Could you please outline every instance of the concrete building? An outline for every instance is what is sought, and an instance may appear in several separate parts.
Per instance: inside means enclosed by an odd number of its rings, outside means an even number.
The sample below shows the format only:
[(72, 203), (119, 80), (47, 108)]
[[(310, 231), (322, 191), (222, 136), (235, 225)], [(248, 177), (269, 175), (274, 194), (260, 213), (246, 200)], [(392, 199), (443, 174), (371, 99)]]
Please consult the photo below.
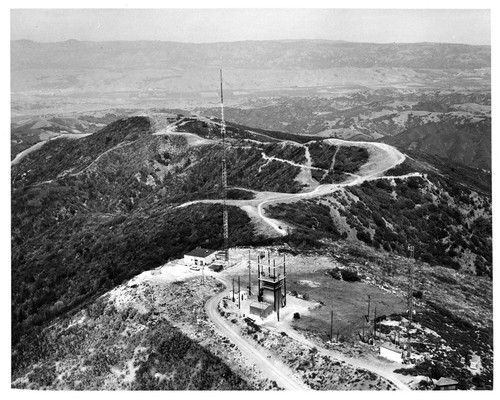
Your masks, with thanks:
[(457, 390), (457, 388), (458, 382), (454, 380), (449, 378), (442, 377), (436, 382), (435, 383), (435, 389), (433, 390)]
[(268, 303), (262, 302), (252, 302), (250, 305), (250, 314), (251, 314), (264, 318), (272, 314), (273, 310), (273, 305)]
[(215, 260), (216, 252), (217, 251), (200, 248), (195, 248), (195, 249), (184, 255), (184, 261), (185, 265), (190, 266), (202, 266), (211, 264)]
[(478, 355), (474, 354), (471, 357), (470, 361), (469, 368), (473, 373), (477, 373), (481, 372), (482, 368), (481, 358)]
[(379, 353), (381, 357), (397, 362), (402, 363), (403, 361), (403, 350), (401, 349), (397, 346), (391, 343), (386, 342), (380, 345), (380, 351)]

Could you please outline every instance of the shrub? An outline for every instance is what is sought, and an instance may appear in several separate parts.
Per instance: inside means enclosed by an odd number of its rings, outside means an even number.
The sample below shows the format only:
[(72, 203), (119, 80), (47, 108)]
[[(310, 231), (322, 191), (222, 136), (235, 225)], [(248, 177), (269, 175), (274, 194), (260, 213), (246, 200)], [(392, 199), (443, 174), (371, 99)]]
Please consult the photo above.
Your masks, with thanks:
[(358, 275), (358, 274), (356, 270), (346, 269), (343, 270), (342, 271), (342, 278), (344, 281), (351, 282), (360, 281), (361, 279)]
[(293, 316), (293, 319), (300, 319), (300, 314), (297, 312), (295, 312)]

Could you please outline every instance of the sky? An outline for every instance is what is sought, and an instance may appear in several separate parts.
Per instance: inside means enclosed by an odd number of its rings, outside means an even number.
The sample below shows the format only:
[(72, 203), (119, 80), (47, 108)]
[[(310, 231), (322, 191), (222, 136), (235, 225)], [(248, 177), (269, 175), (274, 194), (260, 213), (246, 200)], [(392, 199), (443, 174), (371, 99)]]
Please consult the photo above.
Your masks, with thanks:
[[(383, 43), (441, 42), (490, 45), (491, 33), (490, 11), (485, 9), (407, 9), (327, 8), (325, 3), (319, 2), (320, 8), (236, 8), (134, 9), (128, 8), (102, 9), (59, 9), (55, 8), (37, 9), (10, 9), (10, 40), (25, 39), (41, 42), (57, 42), (71, 39), (96, 41), (117, 40), (157, 40), (201, 43), (251, 40), (320, 39)], [(334, 2), (345, 6), (353, 2)]]

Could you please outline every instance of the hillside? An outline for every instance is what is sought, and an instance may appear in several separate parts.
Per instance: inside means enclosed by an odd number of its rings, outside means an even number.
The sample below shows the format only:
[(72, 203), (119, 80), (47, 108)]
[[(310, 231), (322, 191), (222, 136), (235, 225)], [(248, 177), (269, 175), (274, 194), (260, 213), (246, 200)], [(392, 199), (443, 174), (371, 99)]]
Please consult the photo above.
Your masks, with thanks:
[(416, 150), (430, 154), (436, 155), (466, 165), (484, 169), (491, 170), (491, 120), (488, 119), (473, 123), (468, 121), (463, 121), (459, 124), (451, 122), (428, 123), (424, 125), (411, 128), (395, 136), (384, 138), (383, 142), (408, 150)]
[[(167, 126), (165, 118), (135, 117), (115, 121), (91, 135), (77, 140), (62, 138), (50, 141), (12, 167), (12, 327), (14, 375), (25, 367), (22, 354), (36, 353), (36, 338), (55, 318), (64, 318), (93, 303), (101, 295), (143, 271), (155, 268), (197, 246), (216, 249), (221, 246), (222, 216), (220, 201), (220, 172), (221, 145), (218, 121), (200, 117), (179, 118)], [(491, 207), (491, 178), (489, 174), (417, 152), (406, 158), (390, 146), (365, 142), (346, 142), (334, 139), (314, 141), (302, 136), (256, 129), (230, 124), (228, 130), (227, 159), (228, 163), (230, 245), (289, 244), (295, 248), (328, 246), (329, 241), (363, 243), (393, 255), (405, 255), (407, 243), (415, 243), (417, 259), (433, 267), (457, 270), (466, 276), (481, 276), (486, 283), (492, 276)], [(289, 230), (271, 228), (273, 222), (258, 212), (265, 205), (265, 213)]]
[[(366, 90), (361, 89), (351, 92), (331, 93), (326, 89), (321, 95), (284, 97), (253, 100), (236, 107), (228, 107), (225, 111), (228, 119), (243, 125), (321, 138), (332, 137), (350, 140), (378, 140), (409, 150), (416, 149), (433, 155), (435, 154), (476, 168), (491, 169), (491, 95), (489, 90), (479, 91), (461, 89), (453, 90), (436, 90), (418, 89), (406, 90), (390, 88)], [(217, 115), (218, 111), (215, 107), (201, 110), (205, 115)]]

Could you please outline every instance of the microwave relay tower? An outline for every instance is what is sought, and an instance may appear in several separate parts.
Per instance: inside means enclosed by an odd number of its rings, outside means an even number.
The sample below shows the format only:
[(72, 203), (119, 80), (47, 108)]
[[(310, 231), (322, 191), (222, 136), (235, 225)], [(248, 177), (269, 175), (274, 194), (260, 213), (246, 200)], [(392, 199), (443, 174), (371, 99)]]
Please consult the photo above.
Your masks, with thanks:
[(222, 68), (220, 71), (220, 91), (221, 113), (221, 125), (222, 147), (222, 169), (223, 211), (223, 250), (222, 250), (224, 261), (229, 262), (228, 237), (228, 223), (227, 200), (227, 181), (226, 158), (226, 141), (225, 143), (226, 130), (224, 116), (223, 93)]

